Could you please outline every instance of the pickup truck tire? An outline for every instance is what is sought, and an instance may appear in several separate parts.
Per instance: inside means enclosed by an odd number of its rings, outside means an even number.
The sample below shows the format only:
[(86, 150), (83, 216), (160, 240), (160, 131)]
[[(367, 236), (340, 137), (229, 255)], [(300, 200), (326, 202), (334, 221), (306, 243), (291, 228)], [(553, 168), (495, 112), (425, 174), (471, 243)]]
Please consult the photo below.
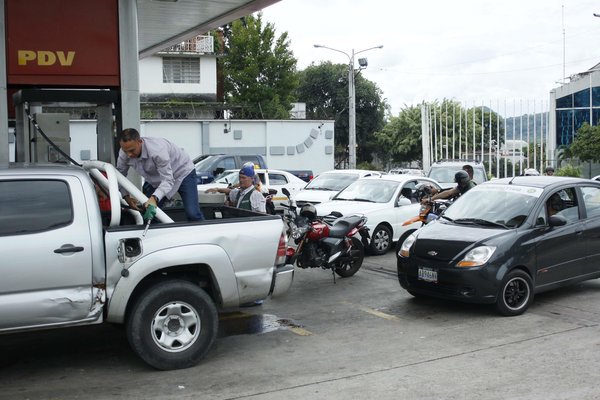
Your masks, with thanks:
[(169, 370), (185, 368), (195, 365), (202, 359), (212, 345), (217, 335), (218, 327), (218, 315), (216, 307), (213, 301), (203, 289), (185, 280), (170, 280), (154, 284), (142, 294), (132, 308), (126, 326), (127, 338), (134, 352), (148, 364), (160, 370)]

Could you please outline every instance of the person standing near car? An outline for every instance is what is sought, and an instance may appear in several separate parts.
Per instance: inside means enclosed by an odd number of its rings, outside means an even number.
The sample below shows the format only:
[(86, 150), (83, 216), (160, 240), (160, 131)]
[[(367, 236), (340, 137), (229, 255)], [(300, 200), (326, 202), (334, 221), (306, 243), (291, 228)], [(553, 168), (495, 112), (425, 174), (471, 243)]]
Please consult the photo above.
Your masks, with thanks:
[(243, 209), (266, 213), (266, 200), (260, 190), (255, 187), (255, 183), (258, 178), (255, 172), (254, 165), (251, 161), (244, 164), (239, 173), (239, 187), (231, 190), (229, 193), (229, 200), (232, 206)]
[(472, 166), (468, 164), (465, 164), (462, 168), (462, 170), (466, 171), (468, 173), (469, 177), (470, 180), (475, 184), (477, 184), (473, 181), (474, 171), (474, 170)]
[[(150, 199), (144, 204), (145, 208), (150, 205), (159, 206), (179, 192), (184, 206), (186, 216), (189, 221), (197, 221), (205, 219), (199, 206), (195, 168), (188, 154), (171, 142), (163, 138), (146, 137), (142, 139), (137, 129), (129, 128), (123, 130), (118, 136), (120, 148), (117, 164), (117, 170), (125, 176), (130, 168), (134, 169), (145, 179), (144, 194)], [(135, 199), (126, 194), (124, 198), (132, 208), (138, 209)]]
[(553, 176), (554, 174), (554, 168), (551, 166), (547, 166), (545, 169), (545, 175), (549, 176)]

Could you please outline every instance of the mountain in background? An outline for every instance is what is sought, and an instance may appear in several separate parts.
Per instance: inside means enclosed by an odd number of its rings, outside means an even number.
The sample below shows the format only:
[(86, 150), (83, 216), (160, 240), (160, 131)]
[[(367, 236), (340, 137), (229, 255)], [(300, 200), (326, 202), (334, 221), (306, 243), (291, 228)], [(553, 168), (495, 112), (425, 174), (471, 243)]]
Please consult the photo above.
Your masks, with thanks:
[(529, 114), (525, 114), (521, 116), (505, 118), (506, 130), (505, 136), (506, 140), (522, 140), (527, 141), (528, 130), (529, 128), (529, 142), (534, 143), (534, 135), (536, 138), (536, 142), (539, 143), (542, 136), (546, 139), (546, 134), (548, 130), (548, 112), (542, 112), (544, 113)]

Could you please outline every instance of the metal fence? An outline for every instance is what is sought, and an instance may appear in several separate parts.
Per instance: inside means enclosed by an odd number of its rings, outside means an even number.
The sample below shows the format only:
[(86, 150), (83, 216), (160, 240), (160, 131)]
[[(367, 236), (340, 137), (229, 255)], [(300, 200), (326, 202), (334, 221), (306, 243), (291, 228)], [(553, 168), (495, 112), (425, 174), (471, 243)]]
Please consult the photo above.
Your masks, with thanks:
[(548, 110), (549, 105), (547, 101), (524, 100), (476, 102), (469, 103), (445, 99), (441, 102), (423, 103), (421, 108), (422, 124), (423, 168), (427, 171), (433, 162), (443, 159), (478, 161), (484, 163), (489, 174), (495, 177), (501, 177), (521, 175), (527, 169), (533, 168), (542, 174), (547, 165), (555, 164), (549, 147)]

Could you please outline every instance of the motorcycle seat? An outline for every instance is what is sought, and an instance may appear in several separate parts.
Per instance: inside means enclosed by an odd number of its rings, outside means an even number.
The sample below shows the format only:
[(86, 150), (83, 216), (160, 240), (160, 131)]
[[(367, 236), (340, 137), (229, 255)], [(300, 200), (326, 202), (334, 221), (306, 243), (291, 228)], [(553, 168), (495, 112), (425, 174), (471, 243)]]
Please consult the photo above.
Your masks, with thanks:
[(341, 238), (345, 237), (348, 232), (360, 224), (361, 220), (361, 216), (350, 216), (339, 220), (334, 223), (330, 228), (329, 237)]

